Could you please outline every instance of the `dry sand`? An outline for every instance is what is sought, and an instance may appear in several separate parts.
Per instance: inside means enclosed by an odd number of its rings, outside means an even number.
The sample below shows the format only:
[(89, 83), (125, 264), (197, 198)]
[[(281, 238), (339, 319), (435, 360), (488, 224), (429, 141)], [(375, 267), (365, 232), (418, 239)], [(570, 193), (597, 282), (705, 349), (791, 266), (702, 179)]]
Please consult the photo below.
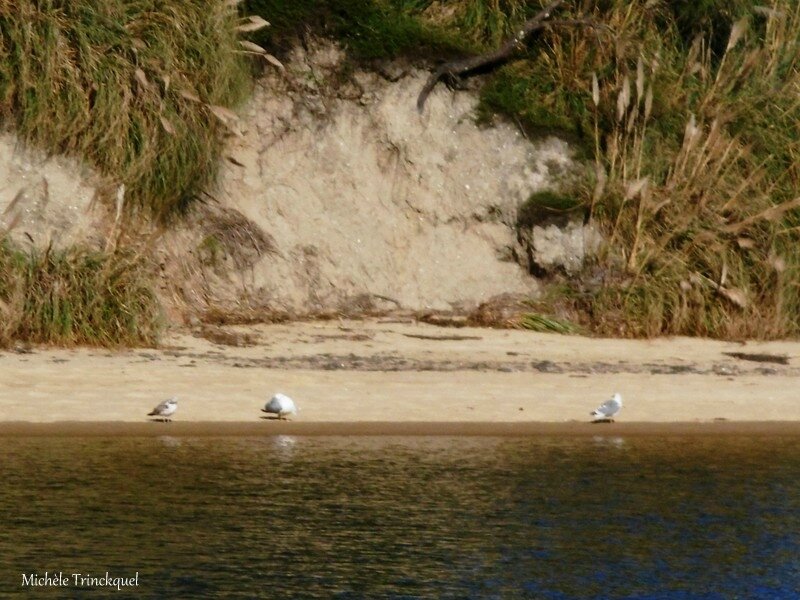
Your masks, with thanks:
[[(416, 432), (463, 433), (490, 432), (520, 434), (566, 428), (572, 431), (648, 431), (649, 424), (710, 423), (720, 431), (733, 431), (731, 422), (785, 422), (777, 431), (800, 431), (800, 342), (783, 342), (739, 344), (681, 338), (646, 341), (595, 339), (518, 331), (439, 327), (389, 319), (334, 321), (207, 330), (206, 335), (228, 344), (216, 343), (187, 331), (171, 333), (163, 348), (114, 351), (91, 349), (20, 349), (0, 353), (0, 433), (52, 432), (54, 427), (31, 424), (72, 422), (73, 432), (119, 431), (119, 422), (144, 424), (129, 431), (200, 434), (264, 431), (306, 433), (403, 433)], [(266, 422), (259, 408), (277, 390), (293, 396), (302, 410), (292, 423)], [(625, 404), (616, 424), (584, 426), (592, 409), (614, 391), (622, 392)], [(173, 424), (148, 424), (146, 413), (159, 401), (175, 394), (181, 399)], [(81, 428), (77, 422), (96, 422), (99, 428)], [(747, 359), (754, 354), (768, 355), (760, 361)], [(213, 424), (223, 422), (228, 429), (214, 429)], [(233, 346), (250, 340), (254, 346)]]

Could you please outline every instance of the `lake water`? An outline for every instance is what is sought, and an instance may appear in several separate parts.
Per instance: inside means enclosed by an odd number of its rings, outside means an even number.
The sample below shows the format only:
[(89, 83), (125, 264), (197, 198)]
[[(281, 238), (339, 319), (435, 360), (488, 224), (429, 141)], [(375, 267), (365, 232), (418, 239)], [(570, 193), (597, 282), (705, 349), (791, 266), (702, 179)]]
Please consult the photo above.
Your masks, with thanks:
[(23, 588), (22, 574), (63, 572), (139, 578), (135, 590), (97, 589), (100, 596), (162, 598), (800, 598), (800, 441), (797, 437), (467, 438), (429, 437), (274, 437), (254, 438), (0, 438), (0, 516), (0, 595), (21, 594), (52, 597), (99, 596), (83, 586), (52, 590)]

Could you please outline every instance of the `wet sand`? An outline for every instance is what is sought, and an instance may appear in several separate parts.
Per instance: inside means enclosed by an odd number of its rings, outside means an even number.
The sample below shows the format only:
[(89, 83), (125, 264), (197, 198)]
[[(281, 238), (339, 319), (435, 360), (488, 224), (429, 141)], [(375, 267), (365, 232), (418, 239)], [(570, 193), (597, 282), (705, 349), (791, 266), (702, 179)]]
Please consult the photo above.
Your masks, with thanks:
[(778, 436), (800, 437), (800, 421), (786, 422), (695, 422), (653, 423), (631, 422), (599, 423), (572, 422), (566, 423), (524, 422), (509, 423), (493, 422), (310, 422), (182, 422), (160, 423), (88, 422), (66, 422), (44, 423), (0, 422), (0, 437), (212, 437), (281, 435), (294, 436), (475, 436), (494, 437), (549, 436), (584, 436), (605, 438), (652, 436), (692, 436), (696, 435), (773, 437)]
[[(335, 321), (177, 331), (167, 336), (163, 348), (126, 350), (20, 348), (0, 353), (0, 435), (63, 431), (180, 435), (241, 435), (265, 432), (304, 434), (405, 434), (422, 433), (511, 435), (569, 431), (588, 434), (645, 431), (688, 431), (702, 423), (702, 431), (796, 431), (800, 420), (800, 342), (781, 342), (740, 344), (681, 338), (646, 341), (595, 339), (518, 331), (438, 327), (389, 319)], [(291, 423), (266, 421), (260, 411), (269, 396), (279, 390), (294, 397), (302, 411)], [(589, 412), (616, 390), (623, 394), (625, 404), (616, 424), (588, 425)], [(160, 400), (175, 395), (181, 399), (173, 423), (149, 423), (146, 414)]]

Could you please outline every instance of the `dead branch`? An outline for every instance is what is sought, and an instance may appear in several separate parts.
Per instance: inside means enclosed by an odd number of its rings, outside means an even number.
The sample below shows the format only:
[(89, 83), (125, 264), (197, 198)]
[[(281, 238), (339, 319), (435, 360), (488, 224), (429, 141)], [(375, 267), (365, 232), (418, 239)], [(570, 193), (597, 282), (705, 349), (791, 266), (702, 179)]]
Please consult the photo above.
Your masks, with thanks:
[(523, 24), (513, 37), (506, 41), (496, 50), (470, 58), (447, 62), (436, 69), (428, 78), (417, 99), (417, 108), (421, 112), (429, 95), (440, 80), (456, 81), (462, 77), (483, 68), (495, 66), (506, 61), (517, 52), (523, 48), (525, 43), (530, 36), (543, 28), (566, 25), (582, 25), (596, 29), (598, 25), (588, 20), (580, 19), (570, 19), (552, 20), (552, 12), (562, 4), (565, 0), (553, 0), (545, 8)]

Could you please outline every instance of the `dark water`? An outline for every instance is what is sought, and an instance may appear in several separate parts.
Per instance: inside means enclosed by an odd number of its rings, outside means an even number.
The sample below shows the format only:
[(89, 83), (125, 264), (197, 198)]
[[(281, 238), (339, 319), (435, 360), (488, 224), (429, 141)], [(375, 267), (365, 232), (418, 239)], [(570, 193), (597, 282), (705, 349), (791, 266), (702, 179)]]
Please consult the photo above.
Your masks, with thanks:
[[(56, 597), (239, 598), (800, 598), (800, 438), (505, 438), (278, 438), (1, 439), (0, 496), (0, 594)], [(139, 572), (139, 587), (132, 591), (22, 588), (22, 574), (46, 571), (127, 577)]]

